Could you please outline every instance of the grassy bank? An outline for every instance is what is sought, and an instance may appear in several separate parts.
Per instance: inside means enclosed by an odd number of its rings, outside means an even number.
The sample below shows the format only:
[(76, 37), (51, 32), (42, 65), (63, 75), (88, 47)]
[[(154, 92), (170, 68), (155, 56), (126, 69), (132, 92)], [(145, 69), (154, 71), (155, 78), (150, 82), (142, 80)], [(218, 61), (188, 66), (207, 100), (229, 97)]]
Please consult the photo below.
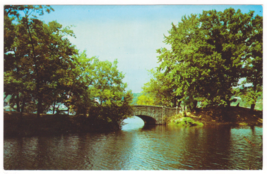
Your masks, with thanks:
[(171, 117), (167, 124), (169, 125), (173, 125), (186, 127), (197, 126), (201, 126), (205, 125), (201, 122), (195, 120), (189, 117), (183, 117), (182, 114), (178, 114), (178, 115), (173, 116), (175, 117)]
[(226, 108), (220, 107), (209, 107), (211, 108), (197, 109), (196, 111), (192, 112), (186, 112), (186, 116), (185, 118), (183, 112), (179, 114), (169, 118), (166, 120), (167, 124), (171, 124), (179, 126), (197, 126), (213, 124), (224, 124), (245, 125), (253, 126), (258, 125), (262, 125), (263, 122), (262, 117), (262, 111), (255, 111), (251, 112), (249, 108), (235, 107)]
[(4, 112), (4, 137), (23, 136), (47, 135), (51, 135), (64, 134), (73, 133), (96, 132), (102, 132), (106, 131), (119, 130), (120, 128), (119, 126), (99, 119), (81, 116), (56, 115), (51, 115), (45, 114), (41, 115), (40, 119), (38, 121), (36, 114), (24, 114), (21, 121), (19, 117), (19, 113), (15, 112)]

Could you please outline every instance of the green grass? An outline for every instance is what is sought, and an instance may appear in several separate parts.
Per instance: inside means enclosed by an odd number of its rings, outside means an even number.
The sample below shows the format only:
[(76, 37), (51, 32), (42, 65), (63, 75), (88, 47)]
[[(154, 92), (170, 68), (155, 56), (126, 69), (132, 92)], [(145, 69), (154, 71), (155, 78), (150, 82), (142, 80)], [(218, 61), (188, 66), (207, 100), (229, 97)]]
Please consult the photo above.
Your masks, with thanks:
[(175, 118), (170, 120), (169, 124), (172, 125), (174, 125), (184, 127), (199, 126), (203, 126), (204, 124), (200, 122), (196, 121), (189, 117), (175, 117)]

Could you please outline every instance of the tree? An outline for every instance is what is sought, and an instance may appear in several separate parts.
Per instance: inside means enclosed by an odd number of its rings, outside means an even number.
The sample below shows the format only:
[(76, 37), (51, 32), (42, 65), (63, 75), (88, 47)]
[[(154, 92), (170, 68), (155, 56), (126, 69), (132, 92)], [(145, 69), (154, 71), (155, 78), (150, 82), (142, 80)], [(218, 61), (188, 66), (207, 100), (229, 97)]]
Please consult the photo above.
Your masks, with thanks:
[[(235, 11), (231, 8), (221, 12), (217, 12), (216, 10), (206, 11), (199, 15), (192, 15), (188, 17), (184, 16), (178, 26), (172, 24), (172, 28), (169, 32), (169, 36), (165, 36), (165, 43), (172, 45), (171, 51), (163, 48), (156, 51), (160, 54), (158, 58), (160, 64), (156, 72), (164, 74), (164, 78), (169, 80), (172, 85), (175, 89), (175, 95), (181, 97), (179, 101), (187, 99), (196, 107), (196, 100), (202, 101), (205, 100), (210, 104), (215, 105), (225, 105), (229, 107), (235, 93), (232, 87), (237, 85), (240, 78), (244, 76), (245, 62), (250, 59), (253, 45), (250, 40), (253, 40), (253, 32), (260, 31), (262, 27), (254, 21), (260, 17), (253, 17), (253, 11), (243, 15), (240, 10)], [(262, 41), (256, 39), (259, 43)]]
[[(15, 92), (18, 101), (20, 94), (23, 98), (22, 106), (25, 106), (26, 97), (32, 97), (27, 100), (35, 104), (37, 101), (37, 117), (39, 118), (44, 109), (51, 104), (60, 93), (64, 93), (63, 83), (59, 83), (66, 81), (67, 76), (73, 66), (72, 63), (71, 56), (76, 53), (75, 47), (73, 46), (65, 36), (68, 35), (74, 36), (72, 31), (67, 27), (63, 29), (61, 25), (54, 21), (46, 24), (39, 20), (36, 15), (42, 15), (45, 9), (48, 12), (53, 9), (48, 6), (5, 6), (5, 17), (16, 20), (13, 24), (15, 28), (14, 32), (16, 37), (12, 40), (10, 39), (5, 44), (5, 93), (14, 95), (11, 89), (15, 87)], [(7, 25), (5, 33), (13, 29), (12, 25)], [(19, 105), (17, 101), (17, 107), (19, 111)], [(21, 14), (24, 12), (24, 16)], [(23, 113), (23, 108), (21, 110)]]
[[(151, 81), (147, 83), (143, 86), (143, 93), (148, 97), (153, 99), (153, 103), (156, 105), (162, 105), (172, 107), (170, 106), (176, 107), (177, 101), (179, 98), (179, 96), (176, 96), (175, 92), (176, 86), (169, 78), (170, 77), (165, 76), (165, 74), (160, 72), (154, 71), (153, 69), (149, 72), (155, 77), (149, 80)], [(177, 104), (180, 105), (180, 102)]]
[(222, 61), (221, 63), (216, 65), (215, 68), (217, 68), (214, 72), (217, 76), (210, 85), (215, 85), (217, 91), (213, 93), (219, 99), (229, 107), (232, 100), (232, 96), (236, 94), (233, 91), (232, 87), (237, 85), (237, 83), (242, 76), (242, 74), (244, 63), (250, 55), (250, 49), (249, 49), (251, 45), (249, 41), (251, 38), (251, 34), (253, 30), (253, 12), (249, 12), (248, 14), (244, 14), (239, 10), (235, 11), (235, 10), (231, 8), (226, 10), (223, 12), (216, 12), (215, 10), (203, 13), (200, 17), (200, 21), (202, 22), (201, 28), (205, 33), (207, 37), (205, 40), (207, 44), (201, 49), (212, 48), (213, 54), (210, 55), (212, 56), (217, 53)]
[(153, 98), (148, 96), (149, 95), (142, 94), (142, 95), (138, 97), (137, 104), (140, 105), (154, 105), (154, 101)]
[(91, 86), (89, 86), (89, 90), (91, 93), (93, 98), (99, 102), (94, 102), (99, 111), (97, 114), (102, 119), (107, 122), (109, 122), (118, 127), (123, 119), (130, 116), (132, 108), (131, 108), (130, 104), (132, 101), (132, 95), (130, 91), (126, 91), (127, 84), (122, 81), (124, 77), (122, 73), (118, 71), (117, 66), (117, 59), (112, 63), (108, 61), (100, 61), (95, 58), (95, 62), (91, 65), (95, 68), (93, 75), (93, 82)]
[(75, 36), (72, 30), (68, 27), (63, 28), (62, 25), (54, 21), (46, 23), (38, 19), (37, 15), (43, 15), (45, 11), (49, 13), (52, 8), (48, 6), (37, 6), (28, 5), (24, 6), (5, 6), (4, 49), (5, 52), (4, 57), (5, 66), (4, 73), (4, 83), (5, 95), (11, 95), (11, 106), (16, 107), (17, 111), (21, 112), (21, 119), (24, 109), (31, 112), (37, 111), (37, 118), (40, 119), (40, 114), (48, 110), (53, 104), (53, 112), (54, 114), (56, 104), (63, 104), (78, 115), (88, 116), (90, 112), (90, 119), (97, 119), (115, 126), (120, 126), (119, 122), (130, 114), (132, 109), (130, 105), (132, 98), (131, 91), (125, 91), (127, 84), (122, 81), (124, 76), (117, 68), (117, 62), (100, 61), (95, 57), (87, 58), (85, 51), (79, 55), (74, 45), (72, 45), (66, 36)]
[(69, 99), (70, 107), (75, 111), (77, 115), (81, 114), (88, 117), (102, 120), (113, 124), (118, 126), (120, 121), (131, 114), (131, 108), (130, 104), (132, 99), (132, 95), (129, 90), (127, 93), (125, 90), (127, 86), (122, 80), (124, 76), (117, 68), (117, 60), (112, 63), (107, 61), (100, 61), (95, 57), (88, 58), (84, 50), (80, 55), (73, 57), (75, 65), (74, 74), (75, 74), (71, 80), (71, 90), (72, 94)]

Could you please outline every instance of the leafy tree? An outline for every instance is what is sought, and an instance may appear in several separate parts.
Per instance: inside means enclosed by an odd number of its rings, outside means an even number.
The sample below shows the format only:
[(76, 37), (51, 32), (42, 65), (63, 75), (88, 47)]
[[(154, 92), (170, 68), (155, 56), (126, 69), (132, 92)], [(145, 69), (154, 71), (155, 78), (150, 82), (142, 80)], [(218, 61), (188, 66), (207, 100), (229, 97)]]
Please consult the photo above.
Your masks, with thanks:
[(88, 117), (102, 120), (108, 122), (118, 126), (120, 121), (131, 114), (131, 108), (130, 104), (132, 99), (132, 95), (130, 91), (126, 92), (125, 89), (127, 85), (122, 82), (124, 75), (117, 70), (117, 60), (112, 63), (107, 61), (100, 61), (95, 57), (87, 58), (85, 51), (78, 56), (74, 56), (74, 60), (75, 66), (73, 79), (70, 79), (71, 83), (71, 92), (72, 94), (69, 99), (70, 107), (72, 109), (76, 112), (77, 116), (81, 114)]
[(95, 57), (87, 58), (85, 51), (79, 55), (77, 50), (69, 41), (66, 36), (75, 36), (72, 30), (68, 27), (63, 28), (62, 25), (54, 21), (46, 23), (38, 19), (38, 15), (43, 15), (45, 11), (49, 13), (52, 8), (48, 6), (5, 6), (4, 49), (5, 53), (4, 58), (5, 67), (4, 72), (4, 87), (6, 96), (11, 95), (11, 105), (15, 108), (22, 114), (25, 109), (31, 112), (37, 111), (37, 118), (40, 118), (40, 113), (46, 112), (53, 104), (53, 114), (57, 104), (63, 104), (68, 107), (70, 111), (75, 111), (77, 115), (81, 114), (88, 117), (90, 114), (90, 119), (96, 119), (112, 125), (119, 126), (121, 120), (131, 114), (131, 105), (132, 95), (130, 91), (125, 91), (127, 84), (121, 82), (124, 76), (117, 68), (117, 62), (100, 61)]
[(202, 16), (200, 14), (201, 28), (207, 37), (205, 40), (207, 44), (203, 47), (201, 49), (211, 48), (212, 53), (211, 56), (215, 56), (218, 55), (220, 60), (223, 61), (216, 65), (213, 73), (215, 73), (217, 77), (212, 79), (212, 84), (211, 82), (212, 87), (215, 87), (214, 90), (210, 89), (214, 94), (212, 98), (216, 97), (228, 106), (230, 106), (232, 96), (236, 94), (233, 91), (232, 87), (237, 85), (237, 83), (242, 76), (243, 67), (244, 63), (250, 56), (250, 49), (251, 45), (249, 41), (251, 38), (251, 34), (253, 31), (253, 27), (255, 27), (253, 23), (253, 12), (249, 12), (248, 14), (244, 14), (239, 10), (235, 11), (235, 10), (231, 8), (226, 10), (223, 12), (216, 12), (215, 10), (207, 12), (203, 12)]
[(85, 51), (79, 55), (77, 55), (73, 56), (73, 59), (74, 67), (72, 70), (72, 74), (73, 75), (69, 76), (68, 80), (70, 87), (70, 95), (68, 100), (67, 101), (69, 106), (71, 110), (75, 111), (77, 115), (82, 114), (86, 115), (88, 111), (90, 106), (93, 104), (94, 100), (91, 95), (92, 95), (90, 90), (89, 89), (93, 82), (93, 77), (94, 71), (93, 62), (95, 61), (95, 57), (89, 58), (87, 58)]
[[(171, 51), (164, 48), (157, 50), (160, 55), (158, 58), (160, 64), (157, 69), (158, 73), (163, 73), (164, 79), (168, 79), (170, 83), (174, 87), (176, 96), (180, 96), (180, 101), (189, 99), (189, 103), (193, 103), (193, 107), (196, 106), (196, 101), (206, 101), (206, 103), (220, 105), (220, 104), (229, 106), (235, 93), (232, 87), (237, 85), (238, 80), (244, 76), (245, 62), (251, 59), (253, 43), (263, 43), (258, 39), (255, 40), (256, 36), (254, 36), (256, 31), (261, 31), (259, 16), (253, 17), (253, 11), (243, 15), (240, 10), (235, 11), (231, 8), (221, 12), (217, 12), (216, 10), (206, 11), (199, 15), (192, 15), (188, 17), (184, 16), (178, 26), (172, 24), (172, 28), (169, 32), (169, 36), (165, 36), (165, 43), (172, 45)], [(159, 81), (161, 78), (155, 78)]]
[(175, 91), (176, 86), (175, 85), (168, 77), (166, 77), (164, 73), (153, 71), (155, 70), (151, 70), (150, 73), (155, 77), (149, 80), (151, 81), (147, 83), (143, 86), (143, 93), (150, 98), (151, 98), (155, 101), (152, 102), (156, 105), (158, 105), (171, 106), (176, 107), (178, 96), (176, 96)]
[[(50, 12), (52, 8), (45, 6), (5, 6), (5, 16), (15, 20), (11, 29), (15, 28), (15, 37), (12, 41), (8, 40), (5, 47), (5, 92), (13, 95), (12, 88), (16, 91), (17, 100), (19, 100), (19, 93), (25, 97), (32, 97), (27, 100), (37, 104), (37, 116), (39, 119), (41, 113), (54, 101), (55, 96), (58, 96), (59, 91), (66, 90), (59, 83), (65, 80), (72, 67), (71, 55), (76, 54), (76, 50), (65, 36), (69, 35), (73, 36), (73, 32), (67, 28), (62, 29), (61, 25), (54, 21), (46, 24), (39, 20), (36, 15), (42, 15), (45, 11)], [(22, 106), (25, 106), (25, 99), (23, 99)], [(6, 33), (8, 33), (9, 29), (7, 25), (6, 29)], [(17, 101), (17, 108), (19, 111), (19, 105)]]
[(90, 89), (94, 95), (94, 97), (98, 99), (99, 100), (99, 104), (100, 106), (107, 105), (111, 105), (115, 104), (116, 105), (120, 105), (122, 101), (121, 101), (123, 94), (123, 92), (127, 86), (127, 84), (122, 82), (122, 78), (123, 80), (124, 76), (122, 73), (117, 70), (117, 60), (112, 63), (107, 61), (102, 61), (96, 60), (93, 65), (95, 67), (95, 71), (93, 84), (91, 89), (90, 87)]
[(140, 105), (154, 105), (154, 101), (153, 98), (148, 96), (149, 95), (142, 94), (142, 95), (138, 97), (137, 104)]

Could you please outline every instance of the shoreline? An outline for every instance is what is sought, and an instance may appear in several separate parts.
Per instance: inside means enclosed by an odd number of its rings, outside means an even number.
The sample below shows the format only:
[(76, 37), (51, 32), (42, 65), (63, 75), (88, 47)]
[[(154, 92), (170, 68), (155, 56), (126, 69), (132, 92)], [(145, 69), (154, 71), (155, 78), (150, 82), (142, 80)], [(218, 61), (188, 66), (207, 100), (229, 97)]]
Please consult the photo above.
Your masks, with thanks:
[[(36, 136), (40, 135), (44, 136), (57, 135), (64, 135), (74, 133), (88, 133), (90, 132), (99, 133), (117, 131), (121, 130), (121, 125), (117, 125), (110, 123), (97, 119), (93, 119), (89, 117), (79, 116), (60, 115), (44, 114), (41, 115), (40, 120), (38, 120), (36, 114), (31, 114), (25, 113), (22, 120), (19, 119), (19, 113), (15, 112), (8, 111), (4, 111), (4, 138), (17, 137), (21, 137)], [(193, 126), (198, 123), (204, 124), (202, 126), (222, 125), (243, 126), (262, 126), (262, 111), (257, 111), (249, 112), (249, 109), (245, 108), (240, 108), (232, 107), (229, 109), (214, 107), (215, 108), (211, 108), (199, 109), (194, 112), (186, 112), (186, 117), (181, 113), (166, 119), (166, 125), (171, 124), (175, 125), (177, 123), (177, 119), (188, 118), (192, 119), (194, 123), (189, 125), (182, 125), (185, 126)], [(224, 113), (228, 116), (226, 120), (223, 119), (221, 114)]]
[(262, 114), (263, 111), (250, 111), (250, 109), (239, 107), (221, 108), (223, 107), (211, 107), (209, 108), (199, 109), (199, 107), (196, 111), (192, 112), (186, 112), (186, 117), (184, 117), (184, 113), (180, 113), (167, 119), (166, 122), (168, 124), (172, 124), (182, 119), (183, 118), (190, 118), (197, 122), (205, 124), (202, 126), (213, 125), (223, 125), (244, 126), (262, 126), (263, 123)]
[(55, 135), (61, 135), (73, 133), (99, 132), (109, 132), (113, 131), (120, 130), (120, 126), (110, 123), (104, 121), (99, 119), (93, 119), (89, 117), (80, 116), (58, 115), (42, 114), (39, 121), (37, 118), (36, 114), (29, 114), (25, 113), (22, 120), (19, 119), (19, 113), (15, 112), (10, 112), (4, 111), (4, 138), (17, 137), (21, 137), (36, 136), (40, 135), (44, 136)]

